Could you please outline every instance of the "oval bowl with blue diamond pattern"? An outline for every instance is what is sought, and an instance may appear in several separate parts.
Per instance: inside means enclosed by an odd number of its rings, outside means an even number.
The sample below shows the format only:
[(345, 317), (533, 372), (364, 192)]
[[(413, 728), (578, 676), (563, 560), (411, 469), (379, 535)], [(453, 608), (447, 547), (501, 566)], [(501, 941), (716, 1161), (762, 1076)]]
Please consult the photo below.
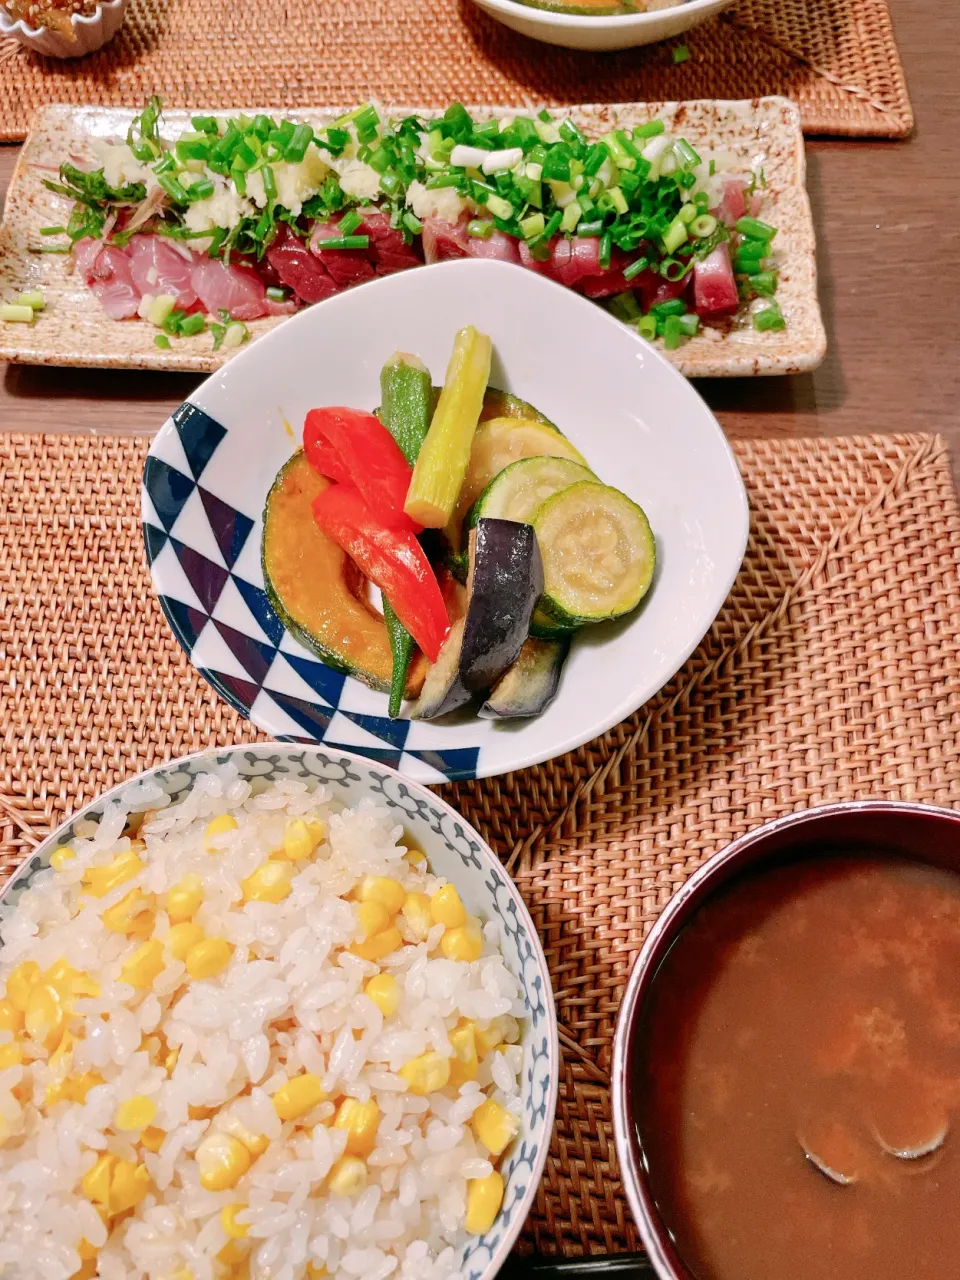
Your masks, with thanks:
[[(424, 783), (489, 776), (535, 764), (576, 748), (633, 713), (677, 672), (711, 626), (738, 572), (746, 544), (749, 511), (738, 467), (718, 423), (696, 391), (655, 348), (596, 304), (536, 274), (496, 261), (462, 260), (389, 276), (352, 289), (294, 316), (240, 352), (198, 388), (157, 434), (145, 465), (142, 506), (144, 536), (155, 589), (172, 628), (198, 671), (226, 700), (273, 737), (358, 752)], [(553, 422), (585, 456), (600, 479), (623, 490), (645, 509), (656, 537), (658, 565), (652, 588), (639, 609), (619, 621), (583, 629), (575, 636), (555, 701), (540, 715), (523, 720), (483, 720), (464, 712), (433, 722), (387, 718), (387, 696), (327, 667), (287, 631), (267, 600), (261, 564), (262, 512), (273, 479), (300, 443), (305, 412), (318, 405), (344, 404), (372, 411), (379, 402), (379, 369), (396, 350), (416, 352), (441, 383), (456, 331), (468, 322), (492, 337), (495, 355), (491, 384), (530, 402)]]
[(263, 744), (200, 752), (169, 762), (124, 783), (87, 805), (46, 839), (14, 875), (0, 897), (0, 947), (4, 921), (35, 877), (48, 870), (53, 850), (70, 841), (77, 823), (100, 820), (109, 807), (119, 803), (136, 810), (135, 788), (145, 779), (158, 783), (174, 802), (185, 797), (199, 775), (228, 762), (258, 789), (284, 777), (324, 786), (334, 798), (351, 807), (368, 797), (384, 807), (428, 858), (433, 872), (453, 882), (470, 913), (497, 924), (505, 965), (518, 980), (526, 1009), (520, 1025), (523, 1065), (519, 1078), (522, 1113), (520, 1130), (500, 1164), (505, 1183), (504, 1206), (490, 1230), (481, 1237), (468, 1237), (457, 1257), (463, 1280), (493, 1280), (505, 1260), (533, 1204), (549, 1146), (557, 1101), (559, 1048), (554, 1002), (547, 964), (535, 927), (516, 887), (482, 837), (442, 799), (393, 771), (356, 755), (291, 744)]

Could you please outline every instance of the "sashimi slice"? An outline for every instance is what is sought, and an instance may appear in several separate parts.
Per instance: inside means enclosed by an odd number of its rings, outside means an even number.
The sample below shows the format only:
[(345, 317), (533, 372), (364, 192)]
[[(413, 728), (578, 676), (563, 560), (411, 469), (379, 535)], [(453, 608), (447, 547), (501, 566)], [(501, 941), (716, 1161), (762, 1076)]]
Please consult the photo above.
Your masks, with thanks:
[(194, 264), (191, 273), (191, 285), (209, 313), (216, 316), (222, 310), (228, 312), (233, 319), (244, 321), (251, 320), (272, 313), (265, 295), (265, 285), (253, 268), (232, 263), (228, 266), (219, 260), (204, 258)]
[(267, 261), (281, 283), (292, 290), (303, 302), (310, 304), (324, 300), (340, 291), (319, 257), (310, 251), (306, 244), (295, 235), (285, 223), (265, 253)]
[(186, 258), (163, 237), (158, 235), (135, 235), (130, 239), (127, 249), (130, 259), (130, 268), (133, 281), (141, 295), (153, 294), (175, 296), (177, 308), (188, 310), (197, 300), (197, 294), (191, 283), (193, 257)]
[(425, 261), (429, 264), (468, 256), (466, 226), (465, 222), (453, 224), (436, 217), (427, 217), (423, 223), (422, 239)]
[(735, 314), (739, 308), (739, 296), (727, 242), (722, 242), (704, 259), (697, 262), (693, 270), (694, 308), (703, 319)]
[(468, 256), (503, 261), (517, 265), (521, 264), (519, 241), (514, 238), (496, 228), (487, 239), (467, 235), (466, 246)]
[(423, 261), (417, 252), (415, 245), (406, 243), (400, 230), (391, 226), (389, 216), (381, 212), (371, 210), (365, 212), (358, 233), (370, 236), (370, 247), (367, 255), (372, 257), (377, 274), (387, 274), (421, 265)]
[(332, 222), (317, 222), (311, 233), (310, 249), (317, 256), (335, 284), (341, 288), (365, 282), (374, 278), (375, 272), (373, 264), (365, 249), (323, 249), (324, 241), (342, 236), (338, 223)]
[(113, 319), (124, 319), (136, 315), (141, 298), (131, 273), (131, 261), (125, 250), (113, 245), (104, 245), (89, 238), (78, 242), (74, 249), (75, 260), (88, 286), (97, 298), (106, 313)]

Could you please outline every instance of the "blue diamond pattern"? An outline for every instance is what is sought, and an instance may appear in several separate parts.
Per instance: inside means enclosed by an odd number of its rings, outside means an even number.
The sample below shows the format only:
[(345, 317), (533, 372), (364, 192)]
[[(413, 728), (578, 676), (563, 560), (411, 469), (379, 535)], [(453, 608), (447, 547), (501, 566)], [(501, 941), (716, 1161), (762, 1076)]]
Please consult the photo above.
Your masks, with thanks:
[(174, 412), (172, 420), (181, 440), (182, 445), (195, 479), (199, 479), (211, 457), (227, 434), (224, 427), (190, 402), (185, 402)]
[(151, 499), (159, 519), (168, 533), (179, 516), (187, 500), (194, 491), (195, 483), (192, 479), (160, 459), (150, 455), (147, 459), (144, 472), (144, 485)]
[(233, 567), (254, 525), (254, 521), (230, 506), (202, 487), (198, 486), (201, 501), (221, 552), (228, 567)]
[[(433, 727), (340, 707), (348, 677), (314, 658), (279, 648), (287, 632), (260, 582), (249, 582), (231, 571), (252, 536), (256, 522), (197, 482), (227, 434), (225, 428), (197, 407), (186, 402), (171, 419), (186, 461), (175, 466), (150, 452), (144, 471), (144, 489), (162, 527), (147, 522), (143, 526), (146, 554), (152, 567), (169, 543), (176, 557), (162, 556), (158, 597), (175, 635), (191, 657), (209, 620), (245, 674), (240, 677), (217, 669), (197, 666), (202, 677), (231, 705), (248, 717), (255, 701), (269, 724), (271, 702), (276, 720), (280, 711), (301, 731), (283, 736), (282, 741), (327, 744), (357, 751), (382, 765), (398, 769), (417, 760), (449, 779), (474, 778), (480, 758), (480, 748), (424, 749), (418, 742), (435, 740)], [(223, 563), (217, 563), (172, 531), (195, 489)], [(264, 685), (279, 653), (313, 696), (298, 697)], [(378, 743), (367, 746), (336, 742), (335, 716), (341, 715)], [(231, 604), (220, 603), (226, 585), (232, 579), (248, 612), (230, 594)], [(180, 450), (167, 434), (165, 446), (169, 457), (180, 458)], [(251, 617), (256, 621), (259, 632), (252, 636), (240, 628), (252, 629)], [(190, 507), (191, 522), (197, 520), (197, 507)], [(200, 607), (184, 602), (195, 597)], [(207, 550), (213, 545), (203, 533)]]

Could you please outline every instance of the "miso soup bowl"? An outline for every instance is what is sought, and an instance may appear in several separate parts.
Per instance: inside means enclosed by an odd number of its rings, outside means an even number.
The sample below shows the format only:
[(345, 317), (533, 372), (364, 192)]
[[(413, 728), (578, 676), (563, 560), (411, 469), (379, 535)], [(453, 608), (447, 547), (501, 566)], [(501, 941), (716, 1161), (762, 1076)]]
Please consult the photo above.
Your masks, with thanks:
[(535, 40), (561, 47), (596, 52), (622, 50), (673, 38), (729, 7), (734, 0), (682, 0), (667, 7), (620, 15), (595, 16), (588, 14), (563, 12), (560, 8), (536, 8), (517, 0), (474, 0), (478, 6), (504, 25)]
[(801, 812), (770, 823), (735, 840), (701, 868), (674, 896), (651, 930), (634, 967), (621, 1006), (615, 1036), (612, 1087), (613, 1117), (617, 1155), (628, 1202), (654, 1269), (661, 1280), (696, 1280), (676, 1249), (655, 1205), (639, 1134), (638, 1115), (632, 1083), (641, 1051), (642, 1010), (663, 959), (692, 917), (730, 881), (750, 872), (840, 849), (849, 852), (866, 851), (911, 859), (960, 873), (960, 811), (915, 804), (878, 801), (839, 803)]

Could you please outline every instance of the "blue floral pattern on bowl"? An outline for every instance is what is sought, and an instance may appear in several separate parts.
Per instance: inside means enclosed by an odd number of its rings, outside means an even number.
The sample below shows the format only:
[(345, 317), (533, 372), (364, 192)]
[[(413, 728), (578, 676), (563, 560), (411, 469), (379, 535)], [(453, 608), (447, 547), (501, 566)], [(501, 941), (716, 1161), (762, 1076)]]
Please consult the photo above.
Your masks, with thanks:
[(43, 842), (11, 880), (0, 898), (0, 943), (2, 947), (3, 921), (36, 874), (48, 867), (53, 850), (72, 839), (77, 823), (101, 818), (109, 806), (124, 803), (127, 791), (145, 777), (157, 782), (174, 802), (191, 790), (195, 779), (218, 765), (232, 763), (246, 780), (263, 787), (278, 779), (291, 777), (325, 787), (343, 804), (354, 805), (368, 796), (389, 809), (412, 839), (428, 855), (432, 871), (453, 881), (468, 909), (485, 921), (497, 921), (504, 962), (520, 983), (527, 1010), (521, 1023), (524, 1058), (521, 1076), (522, 1118), (520, 1131), (500, 1166), (506, 1186), (502, 1210), (490, 1231), (481, 1237), (469, 1237), (460, 1250), (459, 1263), (464, 1280), (491, 1280), (502, 1265), (531, 1207), (546, 1159), (557, 1101), (559, 1049), (554, 1003), (546, 961), (535, 928), (515, 886), (483, 839), (446, 802), (395, 772), (353, 755), (291, 744), (265, 744), (199, 753), (169, 762), (116, 787), (84, 808)]

